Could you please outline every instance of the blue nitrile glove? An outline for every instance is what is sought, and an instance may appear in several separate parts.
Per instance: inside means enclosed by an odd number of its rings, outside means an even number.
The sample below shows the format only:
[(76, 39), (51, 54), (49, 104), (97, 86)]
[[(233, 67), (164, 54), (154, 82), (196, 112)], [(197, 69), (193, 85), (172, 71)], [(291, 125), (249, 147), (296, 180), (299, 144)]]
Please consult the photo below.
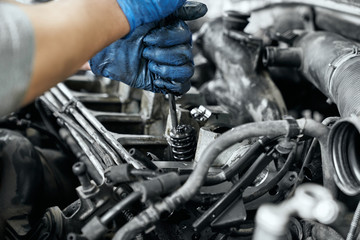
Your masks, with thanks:
[(184, 6), (168, 19), (165, 25), (165, 20), (160, 23), (150, 23), (139, 27), (125, 39), (120, 39), (101, 51), (90, 60), (90, 65), (92, 70), (95, 74), (104, 76), (114, 80), (121, 81), (133, 87), (156, 92), (180, 94), (184, 93), (190, 89), (190, 78), (193, 74), (194, 69), (192, 60), (191, 41), (191, 33), (186, 24), (182, 19), (189, 20), (195, 19), (204, 15), (207, 9), (205, 4), (194, 2), (187, 2)]
[(162, 20), (163, 19), (173, 13), (173, 12), (184, 4), (186, 0), (116, 0), (127, 18), (130, 25), (132, 32), (136, 28), (144, 24)]

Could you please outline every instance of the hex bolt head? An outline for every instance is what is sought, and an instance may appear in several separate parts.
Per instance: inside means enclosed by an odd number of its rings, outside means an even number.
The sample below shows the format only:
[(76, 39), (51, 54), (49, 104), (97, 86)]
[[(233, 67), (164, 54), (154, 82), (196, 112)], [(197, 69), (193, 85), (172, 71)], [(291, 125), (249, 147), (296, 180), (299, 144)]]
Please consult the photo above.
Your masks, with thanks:
[(78, 162), (74, 164), (72, 168), (73, 172), (76, 176), (84, 175), (85, 174), (87, 169), (86, 170), (86, 165), (82, 162)]
[(82, 186), (83, 190), (85, 190), (85, 191), (92, 188), (93, 186), (87, 174), (87, 172), (86, 165), (82, 162), (78, 162), (74, 164), (72, 168), (73, 172), (78, 178)]

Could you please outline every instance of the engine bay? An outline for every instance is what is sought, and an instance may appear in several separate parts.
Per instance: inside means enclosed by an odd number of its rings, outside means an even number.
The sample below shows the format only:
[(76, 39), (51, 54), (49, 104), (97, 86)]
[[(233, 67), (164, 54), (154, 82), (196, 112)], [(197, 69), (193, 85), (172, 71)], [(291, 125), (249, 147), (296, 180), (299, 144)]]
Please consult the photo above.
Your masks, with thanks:
[(88, 71), (80, 71), (44, 94), (33, 103), (0, 120), (1, 174), (0, 203), (2, 207), (1, 224), (6, 239), (116, 239), (180, 240), (291, 239), (359, 239), (360, 195), (360, 57), (359, 46), (360, 4), (355, 1), (231, 1), (231, 10), (221, 11), (221, 16), (204, 18), (189, 24), (194, 32), (193, 41), (195, 73), (191, 80), (192, 88), (183, 96), (157, 94), (132, 88), (122, 83), (94, 75)]

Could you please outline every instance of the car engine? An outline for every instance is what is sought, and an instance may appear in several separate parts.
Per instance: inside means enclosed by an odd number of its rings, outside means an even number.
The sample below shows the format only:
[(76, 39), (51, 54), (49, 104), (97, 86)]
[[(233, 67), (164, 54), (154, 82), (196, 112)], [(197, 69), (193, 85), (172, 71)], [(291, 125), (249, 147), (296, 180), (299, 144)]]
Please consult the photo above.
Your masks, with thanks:
[[(239, 239), (272, 240), (359, 239), (360, 195), (360, 1), (354, 0), (257, 0), (208, 1), (208, 8), (217, 14), (189, 23), (194, 32), (193, 43), (195, 71), (190, 91), (182, 96), (157, 94), (132, 88), (122, 83), (94, 75), (89, 71), (80, 71), (51, 89), (31, 104), (0, 120), (1, 181), (0, 196), (1, 216), (0, 231), (4, 232), (6, 239), (56, 239), (79, 240), (111, 239), (118, 240), (134, 239), (155, 240), (232, 240)], [(217, 6), (222, 3), (228, 7), (224, 11)]]

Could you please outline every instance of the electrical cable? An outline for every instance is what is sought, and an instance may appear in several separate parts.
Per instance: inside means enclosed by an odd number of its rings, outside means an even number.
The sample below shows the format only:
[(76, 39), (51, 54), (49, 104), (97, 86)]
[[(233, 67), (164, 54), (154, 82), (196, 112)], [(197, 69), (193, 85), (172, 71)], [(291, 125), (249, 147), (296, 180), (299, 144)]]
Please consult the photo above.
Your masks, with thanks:
[(288, 157), (285, 163), (278, 173), (263, 187), (258, 190), (254, 193), (250, 195), (246, 196), (243, 197), (244, 202), (247, 203), (252, 201), (260, 197), (273, 188), (285, 175), (288, 171), (295, 158), (296, 154), (296, 147), (295, 147), (288, 156)]
[(297, 180), (293, 188), (293, 192), (294, 192), (297, 186), (303, 181), (304, 177), (304, 169), (310, 162), (315, 152), (315, 151), (319, 145), (318, 140), (314, 138), (307, 153), (304, 161), (301, 168), (299, 173), (298, 176)]
[(118, 203), (113, 207), (106, 212), (100, 219), (101, 223), (105, 225), (109, 224), (114, 218), (130, 205), (134, 202), (141, 199), (142, 195), (142, 193), (140, 192), (133, 192), (130, 194)]
[(250, 146), (246, 153), (230, 166), (215, 175), (207, 175), (204, 185), (207, 186), (215, 185), (223, 182), (229, 180), (237, 174), (241, 173), (242, 172), (249, 167), (249, 165), (253, 163), (258, 157), (261, 153), (265, 152), (265, 146), (271, 142), (271, 139), (265, 137), (261, 139), (260, 139)]

